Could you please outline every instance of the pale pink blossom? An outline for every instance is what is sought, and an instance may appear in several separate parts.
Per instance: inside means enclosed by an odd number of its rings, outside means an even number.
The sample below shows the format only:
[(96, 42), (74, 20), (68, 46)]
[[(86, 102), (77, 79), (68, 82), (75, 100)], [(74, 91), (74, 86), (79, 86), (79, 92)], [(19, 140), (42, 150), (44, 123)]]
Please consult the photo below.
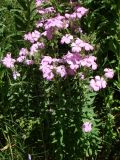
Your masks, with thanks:
[(106, 88), (107, 83), (104, 78), (99, 76), (95, 76), (95, 78), (90, 80), (90, 86), (94, 91), (98, 91), (102, 89), (102, 88)]
[(82, 81), (85, 77), (83, 73), (80, 73), (79, 75), (81, 80), (82, 78)]
[(80, 52), (83, 47), (86, 51), (88, 51), (95, 49), (93, 47), (93, 46), (88, 43), (85, 42), (78, 38), (75, 40), (76, 41), (71, 44), (72, 50), (72, 52)]
[(72, 49), (72, 52), (80, 52), (81, 50), (81, 46), (80, 45), (73, 42), (71, 45)]
[(92, 123), (88, 122), (84, 122), (82, 126), (83, 133), (84, 132), (90, 132), (92, 129)]
[(38, 13), (43, 15), (46, 14), (51, 13), (55, 13), (56, 12), (54, 8), (55, 7), (49, 7), (45, 8), (39, 9), (38, 10), (37, 9)]
[(20, 78), (20, 73), (16, 71), (13, 71), (13, 78), (16, 80), (19, 76)]
[(40, 42), (42, 43), (38, 42), (33, 44), (32, 45), (30, 48), (30, 55), (34, 55), (35, 53), (39, 51), (39, 49), (43, 49), (45, 47), (44, 43)]
[(96, 57), (94, 56), (88, 56), (84, 57), (80, 62), (80, 65), (86, 67), (91, 67), (93, 69), (91, 70), (96, 70), (97, 69), (97, 65), (95, 61), (96, 61)]
[(47, 30), (51, 28), (65, 29), (64, 28), (66, 27), (65, 18), (64, 16), (58, 15), (56, 17), (47, 19), (48, 20), (44, 23), (44, 27), (46, 31)]
[(43, 79), (44, 78), (48, 80), (52, 80), (54, 77), (53, 70), (54, 68), (52, 64), (53, 61), (51, 57), (49, 56), (44, 56), (40, 64), (40, 68), (38, 68), (42, 71), (43, 75)]
[(53, 60), (50, 56), (44, 56), (41, 62), (42, 65), (46, 64), (50, 64), (54, 61)]
[(54, 58), (52, 59), (53, 63), (63, 63), (63, 59), (58, 58)]
[(39, 7), (40, 6), (44, 3), (48, 1), (49, 0), (36, 0), (35, 5), (36, 3), (36, 7)]
[(51, 70), (53, 70), (53, 66), (48, 64), (41, 64), (40, 67), (40, 69), (43, 73), (43, 78), (47, 79), (48, 80), (52, 80), (54, 77), (53, 71)]
[(70, 69), (74, 70), (74, 71), (80, 67), (81, 57), (79, 53), (71, 53), (69, 52), (64, 56), (63, 57), (64, 62), (65, 62), (69, 65)]
[(38, 28), (43, 27), (45, 20), (43, 17), (41, 20), (37, 21), (36, 26)]
[(84, 43), (84, 49), (87, 51), (93, 50), (94, 49), (93, 46), (87, 43)]
[(42, 4), (43, 0), (36, 0), (35, 5), (36, 3), (36, 7), (40, 6)]
[(5, 56), (7, 57), (4, 57), (2, 61), (3, 65), (5, 65), (5, 67), (9, 68), (13, 68), (14, 67), (14, 63), (17, 61), (11, 57), (11, 53), (9, 53)]
[(77, 6), (79, 7), (75, 7), (75, 12), (82, 14), (81, 15), (81, 16), (85, 15), (88, 11), (89, 10), (83, 7)]
[(72, 14), (66, 13), (65, 16), (66, 18), (74, 21), (74, 20), (78, 19), (82, 19), (80, 18), (85, 15), (88, 11), (89, 10), (83, 7), (78, 7), (80, 6), (76, 7), (75, 8), (75, 12), (71, 13)]
[(32, 60), (26, 59), (25, 62), (26, 65), (30, 65), (34, 64), (34, 61)]
[(19, 56), (16, 61), (20, 63), (24, 61), (26, 58), (26, 56)]
[(32, 43), (36, 42), (37, 40), (38, 42), (39, 37), (40, 39), (41, 33), (39, 31), (35, 30), (36, 31), (30, 32), (24, 35), (24, 40), (27, 40), (31, 42)]
[(70, 18), (70, 14), (66, 13), (65, 16), (65, 17), (69, 19)]
[(112, 79), (114, 76), (114, 70), (109, 68), (105, 68), (104, 70), (105, 74), (104, 74), (106, 78)]
[(28, 55), (28, 50), (25, 48), (21, 48), (19, 54), (19, 56), (24, 56)]
[(54, 32), (53, 28), (49, 28), (48, 30), (44, 31), (41, 35), (45, 36), (45, 38), (46, 36), (48, 40), (51, 40), (53, 37)]
[(64, 65), (62, 65), (55, 68), (57, 75), (58, 73), (61, 77), (65, 77), (67, 74), (66, 69)]
[(69, 34), (66, 34), (66, 35), (62, 37), (61, 42), (61, 44), (66, 43), (67, 44), (71, 43), (72, 39), (73, 41), (73, 36)]

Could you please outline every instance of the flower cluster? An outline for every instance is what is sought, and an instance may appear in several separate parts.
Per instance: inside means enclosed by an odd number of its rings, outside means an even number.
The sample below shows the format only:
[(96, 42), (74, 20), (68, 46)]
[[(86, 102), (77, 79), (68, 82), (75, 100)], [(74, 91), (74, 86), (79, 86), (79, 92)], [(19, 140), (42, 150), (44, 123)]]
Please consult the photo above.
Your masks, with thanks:
[(107, 83), (106, 82), (104, 78), (99, 76), (95, 76), (95, 78), (90, 80), (90, 84), (91, 88), (95, 91), (98, 91), (102, 89), (102, 88), (106, 88)]
[(28, 55), (28, 50), (25, 48), (21, 48), (20, 53), (19, 51), (19, 56), (16, 61), (20, 63), (24, 61), (25, 60), (27, 55)]
[(78, 53), (74, 53), (68, 52), (64, 57), (63, 55), (63, 59), (66, 64), (68, 64), (70, 69), (74, 71), (75, 71), (80, 67), (80, 63), (82, 59), (80, 54)]
[(66, 70), (66, 69), (64, 65), (60, 65), (58, 66), (57, 64), (63, 61), (61, 59), (57, 59), (53, 58), (53, 59), (49, 56), (44, 56), (41, 62), (39, 70), (40, 69), (43, 73), (43, 77), (47, 79), (48, 80), (52, 80), (54, 78), (55, 74), (55, 73), (61, 77), (65, 77), (67, 73)]
[(15, 70), (14, 65), (16, 61), (16, 60), (11, 57), (11, 53), (7, 53), (6, 57), (3, 58), (2, 62), (5, 67), (8, 68), (12, 69), (13, 73), (13, 77), (16, 81), (17, 77), (20, 77), (20, 73), (16, 71)]
[(91, 67), (93, 69), (91, 70), (96, 70), (97, 69), (97, 65), (95, 61), (98, 59), (94, 56), (89, 55), (91, 56), (86, 56), (85, 58), (81, 60), (80, 64), (82, 65), (80, 66)]
[(24, 62), (25, 64), (29, 65), (33, 64), (33, 60), (28, 59), (28, 55), (29, 56), (31, 52), (29, 52), (26, 48), (22, 48), (19, 53), (19, 55), (16, 60), (16, 62), (20, 63)]
[(75, 7), (75, 10), (72, 14), (66, 13), (65, 16), (67, 19), (73, 19), (71, 20), (79, 19), (83, 16), (88, 12), (88, 9), (84, 8), (85, 7), (81, 7), (77, 6), (79, 7)]
[(87, 51), (93, 50), (94, 49), (93, 46), (92, 46), (89, 44), (85, 42), (78, 38), (75, 40), (76, 41), (71, 44), (72, 50), (72, 52), (80, 52), (82, 49), (83, 48)]
[(24, 40), (28, 40), (29, 41), (32, 43), (36, 42), (37, 40), (38, 42), (38, 38), (39, 39), (41, 35), (39, 31), (35, 30), (35, 31), (31, 33), (31, 32), (28, 33), (24, 35)]
[(39, 68), (43, 73), (43, 77), (47, 79), (48, 80), (49, 80), (53, 79), (54, 75), (52, 71), (53, 70), (53, 66), (51, 65), (52, 63), (52, 58), (48, 56), (45, 56), (42, 60), (40, 66), (40, 68)]
[[(56, 73), (60, 75), (62, 77), (66, 77), (68, 75), (75, 75), (76, 72), (77, 74), (77, 70), (80, 69), (82, 68), (80, 67), (88, 67), (92, 69), (93, 70), (97, 69), (97, 64), (95, 63), (96, 57), (92, 56), (88, 56), (86, 58), (86, 56), (84, 57), (78, 53), (73, 53), (69, 52), (60, 59), (54, 58), (49, 57), (51, 56), (44, 56), (41, 62), (39, 70), (40, 69), (43, 73), (43, 77), (49, 80), (52, 80), (54, 78), (55, 74)], [(51, 78), (47, 78), (49, 77), (49, 75), (52, 75), (52, 77), (50, 76)], [(81, 77), (83, 77), (83, 73), (82, 76), (80, 73)], [(54, 76), (53, 77), (53, 72), (54, 72)], [(45, 76), (46, 75), (48, 76)]]
[(64, 29), (68, 27), (69, 26), (68, 21), (66, 21), (64, 16), (58, 15), (55, 17), (47, 19), (47, 22), (44, 23), (44, 26), (45, 30), (49, 30), (51, 28)]
[[(14, 60), (11, 56), (11, 53), (9, 53), (4, 57), (2, 61), (3, 65), (7, 67), (8, 68), (12, 69), (14, 79), (15, 79), (20, 76), (19, 72), (16, 71), (16, 66), (20, 64), (18, 63), (23, 63), (27, 65), (31, 65), (36, 63), (36, 57), (37, 57), (41, 58), (37, 61), (37, 65), (39, 65), (39, 70), (43, 73), (43, 78), (47, 79), (48, 80), (52, 80), (56, 77), (67, 78), (67, 76), (72, 75), (73, 76), (77, 74), (79, 75), (80, 79), (83, 79), (88, 78), (90, 81), (90, 86), (94, 91), (98, 91), (106, 87), (107, 83), (106, 80), (109, 79), (113, 78), (114, 74), (113, 70), (109, 68), (105, 68), (104, 71), (105, 72), (104, 76), (96, 76), (90, 80), (89, 75), (87, 76), (85, 72), (85, 71), (89, 69), (93, 71), (97, 69), (98, 67), (97, 62), (96, 64), (97, 58), (91, 54), (86, 56), (86, 52), (90, 52), (94, 50), (94, 47), (90, 44), (82, 39), (81, 37), (77, 37), (77, 31), (76, 33), (72, 32), (74, 28), (81, 31), (79, 33), (83, 34), (80, 27), (78, 23), (79, 19), (83, 16), (89, 11), (85, 8), (80, 6), (79, 5), (75, 7), (73, 13), (66, 13), (61, 15), (60, 13), (56, 13), (56, 12), (53, 6), (44, 5), (41, 5), (50, 1), (46, 0), (36, 0), (36, 8), (39, 13), (39, 14), (43, 15), (42, 18), (38, 21), (36, 25), (37, 29), (36, 29), (32, 32), (26, 33), (24, 36), (24, 40), (26, 40), (31, 43), (29, 44), (31, 45), (29, 49), (25, 48), (20, 49), (18, 57)], [(52, 58), (50, 53), (46, 49), (49, 40), (53, 41), (54, 44), (53, 36), (54, 34), (56, 38), (57, 37), (58, 37), (57, 41), (61, 46), (62, 48), (63, 44), (67, 45), (69, 49), (67, 53), (64, 53), (64, 55), (60, 57), (60, 52), (58, 57), (56, 56)], [(47, 6), (48, 7), (43, 7), (43, 6)], [(39, 64), (38, 63), (39, 61), (41, 63)], [(47, 3), (49, 4), (51, 5), (51, 3)], [(72, 25), (75, 24), (74, 26)], [(48, 48), (50, 47), (49, 45)]]

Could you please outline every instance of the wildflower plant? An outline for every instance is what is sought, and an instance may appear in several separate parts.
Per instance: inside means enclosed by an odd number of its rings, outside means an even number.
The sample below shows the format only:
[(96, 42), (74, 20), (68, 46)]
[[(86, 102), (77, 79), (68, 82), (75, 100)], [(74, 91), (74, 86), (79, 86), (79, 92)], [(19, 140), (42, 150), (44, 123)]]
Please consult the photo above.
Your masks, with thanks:
[(14, 59), (11, 53), (7, 53), (5, 57), (1, 60), (2, 64), (12, 72), (15, 81), (21, 81), (24, 75), (22, 69), (23, 67), (27, 68), (31, 67), (33, 72), (37, 70), (39, 71), (37, 76), (42, 78), (41, 79), (43, 86), (41, 86), (43, 93), (40, 94), (43, 98), (42, 106), (44, 111), (44, 115), (42, 115), (43, 121), (46, 116), (50, 125), (45, 126), (49, 131), (47, 137), (51, 148), (47, 147), (47, 149), (53, 157), (58, 160), (83, 158), (87, 157), (96, 158), (101, 150), (102, 142), (101, 144), (102, 138), (100, 133), (101, 127), (100, 128), (101, 123), (96, 111), (94, 103), (95, 98), (99, 91), (102, 92), (107, 86), (108, 79), (112, 79), (114, 75), (113, 69), (107, 68), (104, 69), (103, 75), (99, 75), (99, 67), (97, 63), (97, 58), (94, 54), (95, 44), (90, 44), (90, 41), (81, 28), (81, 19), (89, 13), (89, 10), (83, 7), (77, 2), (74, 6), (72, 0), (69, 4), (63, 3), (61, 4), (58, 0), (59, 7), (56, 6), (54, 0), (49, 1), (47, 0), (36, 0), (35, 4), (36, 6), (36, 11), (39, 16), (39, 20), (36, 22), (35, 29), (31, 32), (25, 33), (23, 38), (28, 44), (29, 48), (23, 46), (19, 51), (18, 55)]

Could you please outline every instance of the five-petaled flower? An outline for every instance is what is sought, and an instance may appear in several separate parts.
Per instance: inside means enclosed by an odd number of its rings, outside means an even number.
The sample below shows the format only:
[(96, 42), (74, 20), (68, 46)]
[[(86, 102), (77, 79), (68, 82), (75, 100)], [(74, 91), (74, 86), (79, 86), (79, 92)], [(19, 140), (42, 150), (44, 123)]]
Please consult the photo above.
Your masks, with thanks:
[(88, 122), (84, 122), (82, 126), (83, 133), (84, 132), (90, 132), (92, 129), (92, 123)]

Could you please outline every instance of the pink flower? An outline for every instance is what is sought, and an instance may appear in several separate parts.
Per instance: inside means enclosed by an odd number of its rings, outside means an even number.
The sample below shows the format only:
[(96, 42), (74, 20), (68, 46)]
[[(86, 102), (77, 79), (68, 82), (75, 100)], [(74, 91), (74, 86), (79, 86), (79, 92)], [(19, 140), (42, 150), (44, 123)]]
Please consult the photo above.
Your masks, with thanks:
[(88, 9), (84, 8), (85, 7), (81, 7), (77, 6), (79, 7), (75, 7), (75, 12), (71, 13), (73, 14), (66, 13), (65, 16), (67, 19), (76, 20), (78, 18), (79, 19), (87, 13)]
[(92, 129), (92, 123), (88, 122), (85, 122), (82, 126), (83, 133), (84, 132), (90, 132)]
[(27, 49), (25, 48), (21, 48), (19, 54), (19, 56), (16, 61), (21, 63), (22, 62), (26, 59), (26, 57), (28, 54), (29, 53)]
[(53, 61), (53, 59), (49, 56), (44, 56), (41, 62), (42, 66), (43, 65), (51, 64)]
[(36, 41), (40, 38), (40, 34), (41, 35), (39, 31), (35, 30), (35, 31), (31, 33), (32, 35), (32, 39), (33, 37), (34, 41)]
[(14, 64), (16, 60), (12, 58), (11, 57), (11, 53), (9, 53), (5, 56), (7, 57), (4, 57), (3, 61), (2, 59), (3, 65), (4, 65), (8, 68), (13, 68), (14, 66)]
[(49, 1), (47, 0), (36, 0), (35, 5), (36, 3), (36, 7), (38, 7), (42, 5), (43, 3)]
[(41, 35), (39, 31), (35, 30), (35, 31), (31, 33), (31, 32), (28, 33), (24, 35), (24, 40), (28, 40), (29, 41), (32, 43), (36, 42), (37, 40), (38, 42), (38, 38), (39, 39)]
[(84, 58), (83, 58), (80, 63), (81, 66), (90, 67), (93, 69), (91, 70), (96, 70), (97, 69), (97, 65), (95, 61), (96, 61), (96, 57), (94, 56), (88, 56)]
[(78, 38), (75, 40), (76, 41), (71, 44), (72, 50), (72, 52), (80, 52), (83, 46), (84, 47), (85, 46), (85, 42)]
[(26, 59), (25, 62), (26, 65), (30, 65), (34, 64), (34, 61), (32, 60)]
[(55, 16), (57, 17), (47, 19), (47, 21), (44, 25), (45, 30), (47, 30), (51, 28), (56, 28), (61, 29), (65, 28), (65, 17), (60, 15)]
[(19, 56), (26, 56), (28, 54), (28, 50), (25, 48), (21, 48), (19, 54)]
[(80, 47), (84, 47), (85, 42), (82, 40), (78, 38), (75, 40), (75, 43), (79, 45)]
[(55, 7), (48, 7), (46, 8), (45, 9), (46, 13), (55, 13), (56, 12), (54, 8)]
[(71, 14), (70, 17), (70, 18), (74, 20), (75, 19), (77, 18), (77, 14), (75, 12)]
[(92, 66), (92, 70), (96, 70), (98, 66), (96, 63), (93, 63)]
[(40, 6), (42, 4), (43, 0), (36, 0), (35, 5), (36, 3), (36, 7)]
[(49, 29), (45, 31), (40, 35), (42, 35), (48, 38), (48, 40), (51, 40), (53, 38), (54, 30), (53, 28), (49, 28)]
[(105, 74), (104, 74), (106, 78), (112, 79), (114, 77), (114, 73), (113, 69), (107, 68), (104, 69)]
[(69, 65), (70, 69), (74, 70), (74, 71), (79, 68), (81, 59), (81, 57), (79, 53), (71, 53), (69, 52), (64, 56), (63, 57), (64, 62), (65, 62)]
[(83, 33), (83, 31), (81, 27), (79, 27), (78, 30), (80, 33)]
[(30, 55), (34, 55), (35, 53), (39, 51), (39, 49), (43, 49), (44, 47), (44, 43), (42, 43), (38, 42), (33, 44), (32, 45), (30, 48)]
[(16, 80), (19, 76), (20, 78), (20, 73), (16, 71), (13, 71), (13, 78)]
[(48, 80), (52, 80), (54, 77), (54, 75), (52, 71), (53, 70), (53, 66), (48, 64), (49, 65), (45, 64), (43, 65), (42, 66), (41, 64), (40, 69), (43, 73), (43, 78), (47, 79)]
[(55, 9), (53, 7), (49, 7), (44, 9), (39, 9), (37, 10), (39, 14), (43, 14), (42, 15), (50, 13), (55, 13)]
[(79, 75), (81, 80), (82, 78), (82, 81), (85, 77), (83, 73), (80, 73)]
[(63, 59), (55, 58), (52, 59), (53, 63), (63, 63)]
[(54, 77), (53, 70), (54, 68), (52, 64), (51, 64), (53, 61), (51, 57), (49, 56), (44, 56), (40, 64), (40, 68), (39, 68), (43, 73), (43, 78), (47, 79), (48, 80), (52, 80)]
[(71, 40), (73, 40), (73, 36), (69, 34), (66, 34), (66, 35), (62, 37), (61, 42), (61, 44), (66, 43), (67, 44), (71, 43)]
[(99, 76), (95, 76), (95, 79), (91, 79), (90, 82), (90, 86), (94, 91), (98, 91), (102, 89), (102, 88), (106, 88), (107, 83), (104, 78)]
[(28, 40), (29, 41), (32, 43), (34, 43), (34, 38), (33, 40), (32, 36), (30, 32), (24, 35), (24, 40)]
[(17, 58), (17, 62), (21, 63), (22, 62), (26, 59), (26, 56), (20, 56)]
[(61, 77), (65, 77), (67, 74), (66, 69), (64, 65), (62, 65), (55, 68), (56, 69), (56, 73), (60, 75)]
[(36, 25), (37, 28), (42, 27), (43, 27), (45, 20), (43, 18), (37, 22)]
[(80, 52), (81, 50), (81, 48), (79, 44), (73, 43), (71, 44), (72, 50), (72, 52)]
[(88, 11), (89, 10), (83, 7), (77, 6), (79, 7), (75, 7), (75, 10), (76, 12), (81, 14), (81, 16), (85, 15)]
[(51, 72), (47, 73), (49, 74), (45, 74), (42, 76), (48, 80), (52, 80), (54, 78), (54, 74)]
[(70, 14), (66, 13), (65, 16), (65, 17), (69, 19), (70, 18)]
[(93, 50), (94, 49), (93, 46), (87, 43), (84, 43), (84, 49), (87, 51)]

